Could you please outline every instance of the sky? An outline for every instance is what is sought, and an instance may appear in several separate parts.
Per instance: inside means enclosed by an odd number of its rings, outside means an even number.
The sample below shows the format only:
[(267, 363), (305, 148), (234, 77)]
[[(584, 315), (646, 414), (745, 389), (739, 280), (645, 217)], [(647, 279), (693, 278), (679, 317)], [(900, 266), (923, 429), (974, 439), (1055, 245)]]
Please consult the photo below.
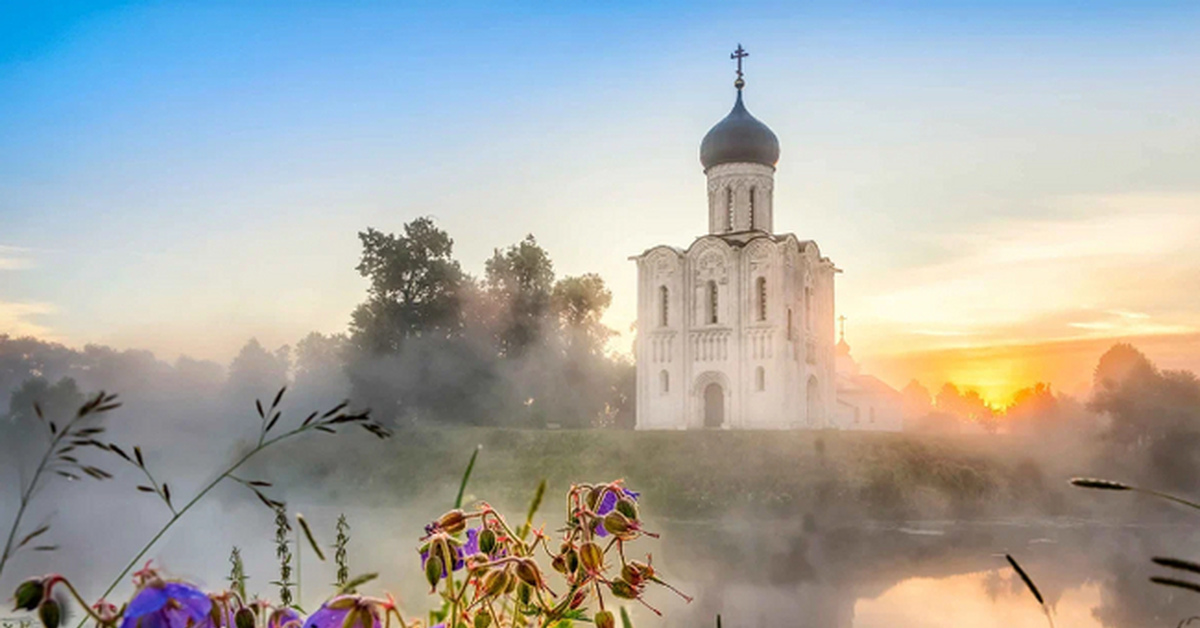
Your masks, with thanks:
[(706, 231), (705, 180), (697, 158), (700, 138), (733, 104), (731, 49), (746, 46), (746, 106), (778, 134), (783, 149), (776, 177), (775, 230), (814, 240), (838, 266), (837, 304), (857, 360), (890, 383), (955, 381), (999, 404), (1018, 387), (1045, 380), (1068, 392), (1084, 391), (1097, 357), (1116, 340), (1131, 340), (1164, 367), (1200, 369), (1200, 75), (1200, 4), (1108, 1), (1068, 2), (406, 3), (394, 2), (0, 2), (0, 333), (37, 336), (75, 346), (94, 343), (226, 361), (253, 335), (269, 346), (294, 343), (310, 331), (342, 332), (367, 286), (356, 270), (361, 229), (399, 230), (406, 221), (428, 214), (450, 233), (466, 270), (479, 275), (486, 257), (532, 232), (550, 253), (559, 275), (599, 272), (614, 292), (607, 323), (624, 334), (613, 347), (628, 352), (636, 302), (634, 255), (658, 243), (685, 245)]

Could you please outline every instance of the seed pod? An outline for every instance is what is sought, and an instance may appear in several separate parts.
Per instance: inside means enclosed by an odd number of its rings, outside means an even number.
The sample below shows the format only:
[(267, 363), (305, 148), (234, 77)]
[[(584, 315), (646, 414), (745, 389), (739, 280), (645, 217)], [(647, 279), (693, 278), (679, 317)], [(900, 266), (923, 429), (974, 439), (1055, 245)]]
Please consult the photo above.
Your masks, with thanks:
[(42, 601), (37, 608), (39, 618), (45, 628), (58, 628), (61, 620), (61, 609), (57, 601), (52, 598), (47, 598)]
[(610, 583), (610, 589), (614, 596), (623, 599), (637, 599), (639, 591), (632, 585), (622, 580), (615, 580)]
[(563, 574), (568, 574), (568, 567), (566, 558), (561, 554), (555, 556), (552, 560), (551, 566), (556, 571)]
[(485, 528), (479, 533), (478, 540), (478, 544), (481, 552), (490, 556), (495, 551), (497, 543), (497, 538), (495, 532), (490, 529)]
[(31, 611), (37, 608), (45, 594), (44, 580), (41, 578), (34, 578), (22, 582), (15, 591), (14, 598), (15, 603), (14, 610)]
[(630, 533), (632, 529), (631, 521), (624, 515), (614, 510), (610, 512), (604, 517), (603, 522), (604, 529), (608, 532), (620, 538), (622, 538)]
[(639, 518), (638, 511), (636, 504), (634, 501), (628, 498), (622, 498), (617, 503), (615, 509), (628, 518), (632, 520), (636, 520)]
[(579, 554), (573, 550), (566, 554), (566, 558), (568, 573), (575, 573), (579, 567)]
[(482, 610), (476, 614), (473, 621), (474, 628), (488, 628), (492, 622), (492, 617), (486, 610)]
[(597, 613), (594, 618), (594, 623), (597, 628), (615, 628), (615, 617), (611, 611), (603, 610)]
[(578, 591), (574, 594), (569, 604), (570, 610), (578, 609), (586, 601), (590, 588), (586, 588)]
[(496, 597), (504, 593), (508, 585), (509, 579), (507, 571), (503, 569), (492, 569), (485, 574), (482, 581), (483, 588), (487, 595), (491, 597)]
[(517, 586), (516, 590), (518, 599), (522, 605), (528, 605), (531, 599), (533, 588), (521, 581)]
[(235, 612), (234, 623), (236, 628), (255, 628), (256, 620), (254, 613), (249, 608), (241, 607)]
[(465, 566), (472, 575), (477, 576), (481, 574), (487, 567), (487, 565), (490, 561), (488, 557), (480, 552), (466, 557), (464, 560)]
[(443, 564), (441, 560), (437, 555), (431, 554), (426, 562), (425, 571), (427, 582), (435, 589), (443, 574)]
[(595, 511), (599, 503), (603, 488), (597, 487), (590, 490), (585, 499), (587, 506), (589, 510)]
[(539, 588), (542, 584), (541, 575), (536, 563), (533, 559), (527, 558), (522, 558), (517, 562), (514, 570), (516, 577), (529, 586), (535, 588)]
[(443, 567), (452, 566), (456, 554), (453, 545), (453, 539), (448, 535), (443, 533), (434, 535), (429, 542), (429, 556), (439, 558)]
[(598, 573), (602, 571), (603, 567), (604, 554), (600, 547), (594, 542), (587, 542), (582, 545), (579, 550), (579, 558), (585, 570), (590, 573)]
[(447, 512), (438, 519), (437, 524), (440, 528), (450, 534), (457, 534), (465, 529), (466, 525), (466, 517), (464, 512), (460, 508)]
[(639, 586), (643, 580), (642, 576), (639, 570), (634, 567), (630, 564), (627, 564), (622, 567), (621, 574), (621, 579), (635, 587)]

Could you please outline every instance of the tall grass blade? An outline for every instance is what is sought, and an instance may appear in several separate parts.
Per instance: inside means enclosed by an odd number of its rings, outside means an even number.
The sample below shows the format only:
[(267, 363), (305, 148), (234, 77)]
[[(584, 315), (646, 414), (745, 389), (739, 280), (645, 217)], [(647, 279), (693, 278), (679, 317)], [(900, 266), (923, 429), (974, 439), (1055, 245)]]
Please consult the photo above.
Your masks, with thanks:
[(474, 467), (481, 445), (478, 445), (472, 455), (463, 475), (454, 504), (455, 509), (461, 508), (466, 488)]

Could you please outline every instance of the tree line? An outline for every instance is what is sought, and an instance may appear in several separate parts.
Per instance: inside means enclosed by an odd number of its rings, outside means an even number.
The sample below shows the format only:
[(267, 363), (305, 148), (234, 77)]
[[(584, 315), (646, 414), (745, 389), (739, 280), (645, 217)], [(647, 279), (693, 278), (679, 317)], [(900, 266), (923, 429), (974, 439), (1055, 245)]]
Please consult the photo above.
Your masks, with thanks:
[(363, 250), (356, 270), (369, 281), (365, 299), (354, 310), (345, 333), (310, 333), (292, 346), (269, 348), (251, 338), (228, 365), (183, 356), (171, 364), (144, 350), (119, 350), (95, 344), (78, 349), (34, 338), (0, 335), (0, 415), (17, 424), (32, 417), (34, 400), (49, 414), (77, 408), (87, 391), (119, 390), (128, 407), (188, 416), (233, 413), (245, 414), (256, 398), (270, 395), (282, 385), (291, 385), (293, 403), (317, 406), (346, 397), (392, 425), (477, 425), (527, 427), (633, 426), (634, 371), (631, 360), (607, 349), (614, 332), (601, 322), (612, 296), (600, 275), (556, 276), (551, 256), (532, 235), (510, 246), (495, 249), (480, 278), (468, 274), (454, 256), (452, 237), (425, 216), (404, 225), (401, 233), (386, 233), (370, 228), (358, 234)]

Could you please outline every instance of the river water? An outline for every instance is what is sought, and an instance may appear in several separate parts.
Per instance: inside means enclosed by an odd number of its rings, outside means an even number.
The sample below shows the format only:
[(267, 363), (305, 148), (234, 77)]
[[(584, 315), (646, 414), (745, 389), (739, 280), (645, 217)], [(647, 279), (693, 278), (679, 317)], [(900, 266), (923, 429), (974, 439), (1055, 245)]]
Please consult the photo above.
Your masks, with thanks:
[[(810, 626), (816, 628), (891, 628), (1047, 626), (1047, 619), (1039, 605), (1003, 557), (1009, 552), (1021, 563), (1044, 595), (1056, 626), (1130, 628), (1177, 626), (1181, 620), (1200, 614), (1200, 594), (1151, 584), (1150, 575), (1175, 575), (1149, 561), (1155, 554), (1200, 558), (1200, 535), (1187, 525), (1138, 526), (1075, 520), (1051, 521), (961, 522), (934, 521), (899, 524), (844, 523), (838, 526), (783, 523), (756, 525), (671, 524), (663, 542), (662, 564), (680, 586), (697, 599), (686, 605), (665, 591), (653, 595), (666, 614), (661, 624), (673, 627), (714, 626), (719, 613), (726, 628)], [(638, 617), (650, 618), (644, 608)]]

